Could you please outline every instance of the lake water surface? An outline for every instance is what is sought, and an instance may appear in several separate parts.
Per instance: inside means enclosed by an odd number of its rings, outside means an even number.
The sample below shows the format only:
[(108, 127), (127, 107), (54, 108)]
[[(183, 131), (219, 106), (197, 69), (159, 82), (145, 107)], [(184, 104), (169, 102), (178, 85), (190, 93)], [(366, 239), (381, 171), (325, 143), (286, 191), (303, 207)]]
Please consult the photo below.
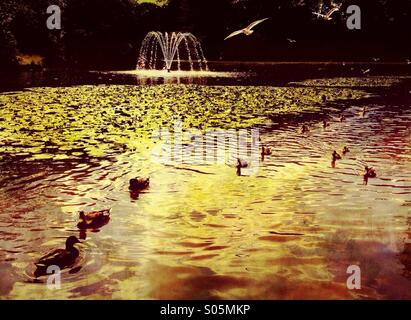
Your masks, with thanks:
[[(47, 88), (0, 93), (0, 298), (5, 299), (282, 299), (411, 299), (411, 106), (409, 77), (330, 78), (305, 81), (279, 87), (245, 85), (241, 87), (173, 84), (149, 86), (112, 85)], [(200, 136), (211, 130), (258, 130), (261, 143), (272, 148), (272, 154), (259, 162), (256, 172), (244, 170), (242, 176), (236, 176), (235, 157), (247, 158), (247, 154), (231, 155), (221, 163), (202, 163), (187, 155), (178, 161), (159, 162), (152, 151), (167, 148), (161, 141), (153, 141), (153, 133), (161, 127), (171, 131), (180, 120), (185, 133), (195, 132)], [(50, 249), (62, 247), (70, 234), (83, 238), (80, 257), (72, 270), (63, 272), (61, 289), (52, 291), (46, 287), (44, 278), (34, 278), (34, 261)], [(79, 210), (113, 208), (109, 224), (94, 232), (80, 233), (76, 226)], [(128, 192), (128, 180), (137, 175), (151, 176), (151, 187), (137, 196)], [(347, 268), (351, 265), (361, 266), (362, 290), (347, 290)], [(375, 167), (378, 177), (363, 185), (364, 165)], [(335, 149), (340, 153), (345, 145), (351, 149), (332, 169), (331, 154)], [(394, 85), (405, 85), (401, 96), (387, 96)], [(301, 134), (302, 125), (307, 125), (310, 132)], [(193, 141), (187, 138), (182, 141), (187, 148)], [(227, 140), (214, 148), (227, 147)], [(323, 128), (324, 118), (330, 124)], [(340, 122), (342, 112), (346, 119)]]

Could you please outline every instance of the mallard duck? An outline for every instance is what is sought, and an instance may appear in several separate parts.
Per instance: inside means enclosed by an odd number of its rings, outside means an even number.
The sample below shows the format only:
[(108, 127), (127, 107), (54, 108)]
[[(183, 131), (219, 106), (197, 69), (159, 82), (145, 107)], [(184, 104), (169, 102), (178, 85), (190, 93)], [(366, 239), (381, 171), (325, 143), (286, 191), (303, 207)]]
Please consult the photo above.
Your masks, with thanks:
[(244, 160), (242, 160), (238, 158), (237, 161), (236, 170), (237, 168), (237, 175), (240, 176), (241, 176), (241, 170), (242, 168), (246, 168), (248, 167), (248, 163)]
[(325, 129), (331, 125), (325, 120), (323, 120), (323, 128)]
[(308, 133), (309, 131), (309, 129), (307, 125), (303, 125), (301, 131), (301, 133), (305, 134), (303, 133)]
[(148, 188), (150, 183), (150, 178), (146, 178), (139, 177), (131, 179), (130, 178), (129, 185), (129, 190), (134, 191), (141, 191)]
[(350, 152), (350, 149), (346, 146), (345, 145), (342, 151), (342, 154), (345, 155)]
[(79, 220), (80, 220), (77, 226), (80, 229), (95, 229), (100, 228), (105, 225), (109, 222), (110, 218), (111, 209), (105, 209), (105, 210), (89, 212), (90, 213), (85, 213), (84, 211), (80, 211), (79, 214)]
[(37, 268), (34, 274), (37, 277), (47, 274), (47, 268), (50, 266), (58, 266), (61, 270), (69, 267), (73, 266), (75, 262), (79, 255), (79, 250), (73, 246), (77, 243), (82, 243), (75, 236), (71, 236), (66, 239), (65, 249), (56, 249), (47, 254), (39, 259), (35, 264)]

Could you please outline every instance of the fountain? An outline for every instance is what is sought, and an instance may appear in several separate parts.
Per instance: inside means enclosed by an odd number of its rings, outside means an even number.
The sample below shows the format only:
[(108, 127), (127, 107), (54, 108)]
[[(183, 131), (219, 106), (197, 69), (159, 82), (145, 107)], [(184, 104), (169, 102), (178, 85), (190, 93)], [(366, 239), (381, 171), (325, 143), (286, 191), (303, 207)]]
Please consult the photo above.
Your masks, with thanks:
[(173, 64), (177, 64), (176, 69), (181, 72), (182, 68), (182, 63), (187, 63), (191, 71), (208, 71), (208, 66), (200, 43), (195, 36), (190, 33), (174, 32), (170, 34), (166, 32), (165, 33), (157, 32), (149, 32), (143, 41), (137, 65), (137, 70), (157, 70), (161, 69), (171, 72)]

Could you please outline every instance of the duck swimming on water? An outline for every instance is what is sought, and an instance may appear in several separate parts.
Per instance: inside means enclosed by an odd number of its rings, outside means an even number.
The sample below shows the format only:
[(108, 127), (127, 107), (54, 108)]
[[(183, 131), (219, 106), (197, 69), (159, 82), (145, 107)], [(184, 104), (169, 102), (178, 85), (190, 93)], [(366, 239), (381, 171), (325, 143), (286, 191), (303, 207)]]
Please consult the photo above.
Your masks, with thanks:
[(110, 218), (111, 209), (104, 209), (104, 210), (85, 213), (84, 211), (80, 211), (79, 214), (79, 218), (80, 220), (77, 226), (80, 229), (96, 229), (100, 228), (105, 225), (109, 222)]
[(345, 155), (350, 152), (350, 149), (346, 146), (345, 145), (342, 151), (342, 154)]
[(130, 191), (139, 192), (144, 190), (148, 188), (150, 184), (150, 178), (137, 177), (137, 178), (130, 179), (129, 184), (129, 189)]
[(368, 179), (371, 178), (376, 178), (377, 176), (377, 174), (375, 170), (374, 169), (367, 166), (365, 166), (365, 172), (363, 177), (364, 179), (364, 185), (367, 185), (368, 183)]
[(265, 156), (269, 156), (272, 155), (272, 151), (271, 148), (263, 146), (262, 145), (261, 156), (261, 160), (264, 161), (265, 157)]
[(73, 246), (80, 242), (75, 236), (71, 236), (66, 239), (65, 249), (56, 249), (45, 255), (38, 260), (35, 264), (37, 268), (34, 273), (35, 277), (38, 277), (47, 274), (47, 268), (51, 266), (58, 266), (61, 270), (73, 266), (75, 262), (79, 255), (79, 250)]
[(237, 175), (239, 176), (243, 175), (241, 174), (241, 170), (242, 168), (246, 168), (248, 167), (248, 163), (244, 160), (242, 160), (238, 158), (237, 161), (236, 170), (237, 168)]

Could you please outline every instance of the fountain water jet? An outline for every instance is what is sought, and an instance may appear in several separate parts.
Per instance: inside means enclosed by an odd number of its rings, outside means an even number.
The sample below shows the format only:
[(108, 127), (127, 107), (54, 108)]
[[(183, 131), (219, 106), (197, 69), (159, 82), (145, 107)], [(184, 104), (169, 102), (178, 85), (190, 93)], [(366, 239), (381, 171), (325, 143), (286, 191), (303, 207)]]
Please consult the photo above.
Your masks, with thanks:
[[(195, 36), (190, 33), (174, 32), (170, 34), (166, 32), (165, 33), (157, 32), (149, 32), (143, 41), (141, 46), (140, 53), (137, 65), (137, 70), (157, 70), (160, 64), (159, 61), (163, 61), (162, 69), (171, 72), (174, 62), (177, 62), (177, 70), (181, 71), (181, 63), (187, 61), (191, 71), (209, 71), (208, 66), (200, 43)], [(162, 55), (163, 59), (159, 59), (158, 52)], [(186, 58), (186, 60), (182, 60), (182, 58)]]

